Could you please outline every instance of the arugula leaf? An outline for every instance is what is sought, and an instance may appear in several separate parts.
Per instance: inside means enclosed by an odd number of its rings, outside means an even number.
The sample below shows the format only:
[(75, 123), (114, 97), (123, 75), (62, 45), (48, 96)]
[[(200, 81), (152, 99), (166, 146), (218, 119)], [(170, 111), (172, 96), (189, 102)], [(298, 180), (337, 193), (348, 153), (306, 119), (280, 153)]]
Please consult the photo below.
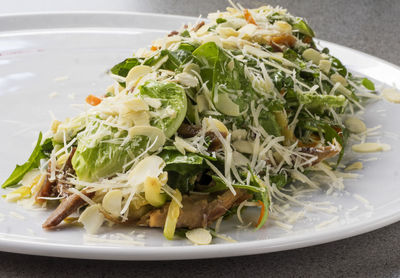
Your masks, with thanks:
[(369, 90), (373, 91), (375, 90), (375, 86), (373, 82), (370, 80), (366, 78), (363, 78), (362, 81), (362, 85)]
[(144, 63), (144, 65), (153, 66), (162, 59), (166, 56), (168, 56), (168, 60), (163, 64), (161, 68), (169, 70), (174, 71), (184, 64), (188, 62), (192, 57), (192, 53), (196, 48), (196, 46), (188, 43), (181, 43), (177, 50), (172, 51), (165, 49), (161, 51), (159, 55), (154, 56), (148, 59)]
[(301, 20), (296, 23), (293, 24), (293, 29), (297, 29), (300, 33), (311, 37), (315, 37), (315, 33), (314, 32), (311, 28), (304, 20)]
[(256, 93), (253, 88), (248, 78), (246, 77), (244, 68), (245, 66), (242, 62), (232, 57), (224, 50), (219, 47), (213, 42), (209, 42), (202, 45), (195, 50), (193, 54), (197, 59), (202, 69), (200, 73), (204, 82), (206, 82), (212, 94), (212, 99), (215, 106), (221, 113), (235, 117), (237, 116), (228, 109), (224, 109), (228, 103), (233, 102), (233, 105), (237, 105), (239, 109), (239, 112), (246, 110), (249, 105), (249, 100), (253, 99), (257, 99)]
[(222, 23), (227, 22), (227, 20), (223, 18), (217, 18), (216, 21), (217, 24), (221, 24)]
[(201, 65), (208, 66), (209, 68), (213, 68), (219, 58), (219, 49), (215, 43), (213, 42), (207, 42), (196, 49), (193, 53), (193, 54), (199, 61)]
[(187, 153), (185, 156), (175, 149), (169, 148), (164, 150), (158, 154), (166, 163), (164, 170), (168, 172), (168, 184), (173, 188), (178, 188), (182, 192), (186, 193), (193, 189), (194, 184), (194, 180), (197, 176), (197, 175), (203, 171), (208, 167), (204, 161), (204, 158), (194, 153)]
[(164, 50), (167, 56), (168, 54), (168, 60), (163, 64), (162, 68), (175, 71), (178, 68), (191, 58), (192, 56), (191, 52), (186, 50), (187, 49), (178, 49), (174, 51)]
[(293, 62), (297, 60), (296, 59), (300, 58), (300, 56), (297, 52), (290, 48), (286, 49), (283, 53), (283, 56), (284, 58), (289, 60)]
[(347, 145), (347, 143), (350, 133), (348, 130), (349, 129), (344, 128), (343, 130), (342, 128), (342, 140), (341, 144), (342, 148), (341, 152), (339, 154), (338, 159), (336, 163), (336, 167), (338, 166), (341, 161), (343, 157), (345, 148)]
[(31, 170), (40, 167), (40, 160), (44, 158), (48, 158), (49, 154), (52, 150), (51, 138), (46, 139), (44, 143), (41, 145), (42, 138), (42, 134), (40, 131), (36, 145), (34, 149), (27, 162), (22, 165), (17, 165), (7, 180), (3, 183), (2, 188), (5, 188), (16, 184), (21, 181), (25, 174)]
[(255, 200), (259, 200), (263, 203), (263, 207), (264, 211), (262, 212), (261, 213), (262, 217), (256, 227), (255, 230), (257, 230), (263, 226), (268, 218), (269, 215), (270, 201), (267, 189), (264, 185), (263, 183), (257, 175), (255, 175), (251, 169), (249, 169), (251, 174), (251, 183), (260, 188), (264, 188), (266, 190), (263, 192), (255, 193)]
[(345, 76), (347, 75), (347, 70), (345, 66), (344, 66), (340, 60), (335, 57), (332, 56), (332, 66), (334, 69), (335, 67), (337, 71), (340, 75)]
[(286, 175), (282, 174), (278, 174), (274, 175), (271, 175), (270, 178), (270, 183), (274, 183), (278, 189), (282, 188), (283, 187), (291, 182), (291, 178)]
[(330, 142), (332, 142), (334, 138), (338, 141), (342, 148), (340, 153), (339, 154), (336, 166), (339, 165), (340, 162), (344, 154), (344, 150), (346, 146), (349, 133), (347, 129), (346, 128), (342, 128), (340, 129), (341, 133), (340, 135), (338, 131), (327, 124), (321, 125), (321, 129), (322, 128), (325, 135), (325, 139)]
[(135, 58), (128, 58), (116, 65), (110, 70), (111, 72), (112, 73), (119, 76), (126, 77), (130, 70), (134, 67), (141, 64), (141, 62), (139, 59)]
[(280, 136), (281, 134), (281, 128), (276, 120), (276, 118), (272, 112), (270, 111), (263, 110), (260, 112), (259, 121), (260, 124), (268, 134), (276, 136)]
[(321, 124), (320, 126), (324, 134), (324, 138), (329, 142), (332, 142), (334, 138), (335, 139), (340, 143), (341, 146), (343, 143), (343, 138), (339, 134), (334, 128), (327, 124)]
[(51, 138), (47, 138), (43, 143), (43, 144), (41, 145), (42, 151), (45, 155), (46, 157), (50, 157), (50, 155), (54, 147), (53, 144), (53, 139)]
[(188, 30), (184, 30), (180, 35), (183, 37), (190, 37), (190, 34)]

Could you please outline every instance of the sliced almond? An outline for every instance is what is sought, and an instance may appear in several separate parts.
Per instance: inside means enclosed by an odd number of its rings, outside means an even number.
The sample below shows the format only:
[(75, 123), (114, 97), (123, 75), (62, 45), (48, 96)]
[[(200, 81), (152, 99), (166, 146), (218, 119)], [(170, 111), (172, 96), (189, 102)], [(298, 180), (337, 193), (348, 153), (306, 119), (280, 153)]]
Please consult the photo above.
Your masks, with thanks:
[(211, 27), (210, 24), (204, 24), (203, 26), (199, 28), (196, 32), (197, 36), (203, 36), (208, 34), (209, 33), (208, 29)]
[(327, 60), (320, 60), (319, 63), (319, 69), (326, 74), (328, 74), (330, 70), (331, 66), (331, 62)]
[(363, 121), (356, 117), (348, 117), (344, 122), (345, 126), (349, 129), (350, 132), (358, 134), (359, 133), (365, 132), (367, 129), (365, 124)]
[(225, 27), (219, 26), (216, 28), (216, 32), (224, 38), (233, 37), (237, 37), (240, 33), (234, 29), (230, 27)]
[(221, 24), (221, 26), (226, 27), (230, 27), (236, 30), (246, 25), (247, 23), (247, 22), (245, 19), (241, 18), (232, 17), (234, 18), (230, 18), (229, 21), (226, 22)]
[(103, 198), (102, 205), (105, 211), (111, 214), (112, 216), (117, 217), (121, 214), (120, 213), (122, 206), (122, 191), (118, 189), (114, 190), (112, 190), (106, 193), (104, 197)]
[(384, 89), (383, 89), (382, 93), (385, 99), (390, 102), (395, 103), (400, 103), (400, 92), (394, 88), (386, 88)]
[(203, 43), (212, 42), (214, 42), (217, 46), (222, 47), (222, 41), (220, 37), (216, 35), (211, 35), (203, 37)]
[(277, 30), (282, 33), (291, 33), (292, 31), (292, 26), (288, 23), (285, 21), (277, 21), (273, 24)]
[(370, 143), (366, 143), (356, 144), (352, 146), (352, 150), (355, 152), (364, 153), (378, 152), (387, 151), (391, 149), (390, 145), (381, 143), (374, 143), (368, 142)]
[(140, 65), (133, 67), (128, 73), (126, 77), (126, 88), (129, 89), (134, 87), (139, 83), (140, 79), (151, 72), (152, 72), (152, 68), (148, 66), (144, 65)]
[(219, 112), (229, 116), (239, 116), (240, 114), (240, 110), (239, 105), (238, 105), (232, 101), (227, 93), (219, 93), (218, 96), (218, 100), (219, 101), (215, 102), (215, 106)]
[(247, 131), (244, 129), (237, 129), (233, 131), (232, 132), (232, 140), (234, 141), (239, 140), (246, 139), (247, 135)]
[(163, 159), (161, 157), (154, 155), (152, 155), (145, 158), (141, 161), (129, 172), (128, 176), (129, 180), (132, 185), (138, 185), (144, 183), (147, 177), (158, 177), (163, 171), (164, 166), (165, 168), (165, 163)]
[(332, 82), (337, 83), (339, 82), (341, 85), (346, 86), (348, 85), (347, 81), (343, 76), (338, 73), (333, 73), (335, 74), (332, 74), (330, 78)]
[(250, 160), (245, 156), (241, 153), (236, 151), (233, 151), (232, 158), (233, 158), (233, 162), (235, 166), (245, 166), (249, 164), (250, 164)]
[(203, 119), (203, 123), (206, 127), (207, 132), (208, 131), (213, 130), (216, 128), (220, 133), (223, 133), (228, 134), (229, 132), (228, 128), (220, 121), (216, 119), (212, 118), (205, 118)]
[(343, 170), (347, 171), (360, 170), (364, 167), (363, 166), (362, 162), (356, 161), (358, 162), (355, 162), (348, 166)]
[(238, 30), (242, 39), (250, 40), (253, 36), (254, 34), (257, 30), (257, 26), (253, 24), (246, 24), (246, 25), (242, 27)]
[(254, 147), (254, 143), (249, 141), (241, 140), (239, 140), (232, 143), (233, 147), (238, 151), (242, 153), (253, 154)]
[(190, 230), (185, 233), (186, 237), (193, 243), (199, 245), (207, 245), (211, 243), (212, 239), (211, 233), (207, 230), (203, 228), (195, 228), (197, 229)]
[(352, 94), (352, 92), (341, 84), (340, 84), (337, 90), (345, 96), (350, 97)]
[(304, 59), (306, 59), (308, 61), (312, 61), (314, 64), (319, 65), (319, 63), (322, 58), (320, 53), (314, 49), (310, 48), (309, 48), (305, 50), (302, 55)]
[(100, 211), (100, 206), (101, 205), (97, 204), (96, 205), (92, 205), (86, 208), (80, 216), (78, 220), (78, 222), (82, 223), (87, 233), (91, 234), (95, 234), (102, 225), (104, 221), (104, 216)]

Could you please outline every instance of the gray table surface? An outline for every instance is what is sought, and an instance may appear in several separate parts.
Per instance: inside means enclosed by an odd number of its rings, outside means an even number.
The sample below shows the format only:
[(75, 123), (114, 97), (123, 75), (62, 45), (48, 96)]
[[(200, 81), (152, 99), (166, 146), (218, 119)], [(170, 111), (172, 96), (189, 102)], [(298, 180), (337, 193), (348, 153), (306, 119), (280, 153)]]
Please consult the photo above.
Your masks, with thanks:
[[(126, 262), (65, 259), (32, 256), (0, 252), (0, 277), (67, 277), (71, 276), (86, 277), (117, 277), (121, 276), (151, 277), (200, 277), (204, 276), (233, 277), (263, 277), (267, 276), (280, 277), (400, 277), (400, 222), (363, 235), (322, 245), (294, 250), (261, 255), (216, 259), (161, 262)], [(400, 26), (400, 1), (377, 1), (372, 0), (358, 1), (308, 0), (282, 1), (270, 0), (268, 4), (286, 7), (294, 15), (306, 17), (319, 38), (354, 48), (400, 65), (400, 39), (398, 34)], [(107, 0), (87, 1), (16, 0), (1, 4), (0, 14), (19, 12), (65, 10), (124, 10), (176, 14), (193, 16), (204, 15), (218, 9), (223, 10), (228, 3), (220, 0), (141, 0), (131, 1), (119, 0), (111, 1)], [(256, 7), (267, 3), (259, 1), (241, 0), (242, 5), (249, 7)]]

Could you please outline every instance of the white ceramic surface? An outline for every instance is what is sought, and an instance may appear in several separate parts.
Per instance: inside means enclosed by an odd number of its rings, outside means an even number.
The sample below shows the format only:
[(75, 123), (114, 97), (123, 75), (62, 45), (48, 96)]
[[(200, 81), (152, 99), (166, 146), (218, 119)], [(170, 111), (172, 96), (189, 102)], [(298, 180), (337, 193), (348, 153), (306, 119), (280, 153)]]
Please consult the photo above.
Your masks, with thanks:
[[(379, 136), (371, 139), (390, 144), (393, 148), (390, 152), (368, 155), (352, 155), (353, 159), (377, 157), (376, 161), (365, 161), (361, 179), (345, 181), (346, 191), (328, 196), (323, 191), (314, 193), (308, 200), (333, 201), (340, 210), (335, 214), (308, 212), (305, 218), (295, 223), (291, 231), (287, 231), (270, 222), (267, 226), (256, 232), (251, 229), (237, 229), (238, 222), (235, 217), (223, 225), (221, 231), (239, 242), (232, 244), (218, 238), (210, 246), (193, 246), (186, 240), (166, 241), (160, 230), (138, 229), (133, 233), (134, 228), (116, 230), (104, 228), (99, 238), (113, 239), (116, 243), (96, 242), (85, 236), (81, 228), (66, 228), (52, 232), (43, 232), (40, 226), (50, 211), (28, 210), (0, 199), (0, 250), (19, 253), (78, 258), (128, 260), (164, 260), (221, 257), (271, 252), (313, 245), (340, 239), (367, 232), (400, 220), (400, 179), (398, 167), (400, 163), (400, 128), (398, 122), (400, 115), (400, 106), (382, 101), (369, 106), (363, 116), (368, 127), (382, 125)], [(75, 103), (83, 103), (87, 94), (101, 94), (111, 81), (105, 72), (113, 65), (131, 55), (134, 49), (150, 45), (151, 41), (186, 22), (195, 21), (195, 18), (149, 14), (121, 13), (80, 13), (34, 14), (0, 16), (0, 182), (4, 180), (16, 164), (25, 162), (39, 131), (47, 129), (51, 120), (50, 111), (59, 119), (75, 114), (78, 108), (69, 106)], [(384, 84), (400, 86), (400, 69), (396, 66), (371, 56), (329, 42), (320, 42), (322, 46), (326, 46), (352, 70)], [(316, 229), (315, 224), (333, 219), (338, 215), (338, 220), (322, 228)], [(247, 214), (250, 219), (257, 218), (257, 210), (249, 210)], [(369, 200), (369, 204), (363, 203), (355, 194)]]

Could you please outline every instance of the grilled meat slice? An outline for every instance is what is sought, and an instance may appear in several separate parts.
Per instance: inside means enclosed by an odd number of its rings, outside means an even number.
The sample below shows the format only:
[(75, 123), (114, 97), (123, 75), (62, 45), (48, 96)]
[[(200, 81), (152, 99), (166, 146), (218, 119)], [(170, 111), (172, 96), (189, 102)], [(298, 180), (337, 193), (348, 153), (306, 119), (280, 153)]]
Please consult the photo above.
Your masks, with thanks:
[(318, 159), (316, 159), (307, 165), (308, 166), (312, 166), (317, 164), (336, 155), (341, 151), (341, 147), (339, 143), (334, 145), (325, 146), (319, 147), (302, 147), (300, 148), (300, 152), (301, 152), (315, 156)]
[(182, 123), (177, 132), (179, 133), (177, 134), (183, 138), (189, 138), (193, 137), (197, 135), (201, 129), (201, 126), (199, 125), (194, 125), (183, 123)]
[(56, 181), (51, 182), (49, 179), (49, 174), (47, 174), (43, 183), (39, 191), (35, 197), (35, 201), (40, 204), (41, 204), (46, 200), (44, 199), (40, 199), (43, 197), (51, 197), (56, 195), (55, 193), (55, 189)]
[[(184, 123), (179, 127), (178, 131), (178, 135), (184, 138), (190, 138), (196, 136), (200, 131), (202, 127), (199, 125), (193, 125)], [(210, 140), (210, 145), (209, 143), (208, 151), (216, 151), (222, 148), (222, 144), (215, 133), (211, 131), (207, 131), (205, 134)], [(225, 138), (227, 134), (221, 131), (221, 135)]]
[[(80, 207), (85, 204), (85, 202), (80, 196), (76, 194), (72, 194), (65, 199), (63, 199), (59, 205), (52, 213), (43, 224), (42, 227), (44, 229), (51, 229), (56, 228), (58, 224), (59, 224), (67, 217), (74, 212)], [(95, 193), (96, 192), (93, 192), (87, 193), (83, 191), (82, 193), (86, 195), (87, 197), (92, 198), (94, 197)]]
[[(182, 202), (183, 208), (181, 208), (176, 227), (179, 228), (188, 228), (190, 229), (209, 226), (213, 222), (225, 214), (227, 210), (252, 197), (246, 190), (238, 189), (235, 196), (229, 190), (211, 200), (209, 196), (205, 195), (200, 195), (184, 196)], [(140, 226), (157, 227), (163, 227), (166, 220), (169, 204), (169, 203), (163, 206), (162, 208), (151, 211), (142, 217), (138, 223)]]

